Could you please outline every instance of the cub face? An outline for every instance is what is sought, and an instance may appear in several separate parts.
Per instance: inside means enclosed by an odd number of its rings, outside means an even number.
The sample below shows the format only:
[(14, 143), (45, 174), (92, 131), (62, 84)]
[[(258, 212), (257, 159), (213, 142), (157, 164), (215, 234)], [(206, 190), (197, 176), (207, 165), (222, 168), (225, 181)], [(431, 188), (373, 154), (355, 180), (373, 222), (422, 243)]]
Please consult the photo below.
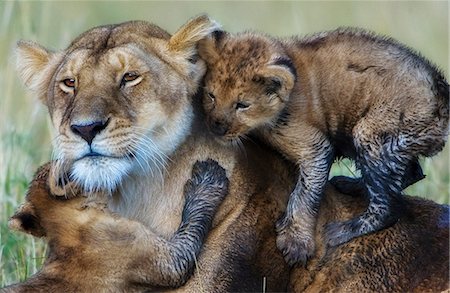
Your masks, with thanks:
[(18, 69), (25, 83), (47, 106), (57, 133), (54, 143), (55, 160), (59, 163), (54, 167), (55, 176), (66, 173), (87, 191), (104, 190), (113, 191), (125, 175), (135, 172), (147, 173), (162, 169), (166, 159), (186, 137), (190, 128), (192, 113), (190, 97), (194, 94), (205, 69), (204, 62), (196, 57), (196, 43), (217, 28), (217, 24), (204, 15), (190, 21), (172, 36), (158, 27), (145, 22), (129, 22), (117, 25), (102, 26), (89, 30), (74, 40), (67, 50), (60, 52), (52, 52), (34, 43), (19, 41), (17, 51)]
[(268, 124), (274, 123), (288, 100), (296, 78), (296, 72), (292, 62), (279, 43), (265, 36), (248, 33), (239, 34), (234, 36), (224, 32), (217, 32), (212, 36), (199, 42), (199, 55), (207, 63), (207, 72), (204, 80), (205, 86), (203, 102), (210, 130), (222, 140), (227, 141), (232, 141), (248, 133), (252, 130)]

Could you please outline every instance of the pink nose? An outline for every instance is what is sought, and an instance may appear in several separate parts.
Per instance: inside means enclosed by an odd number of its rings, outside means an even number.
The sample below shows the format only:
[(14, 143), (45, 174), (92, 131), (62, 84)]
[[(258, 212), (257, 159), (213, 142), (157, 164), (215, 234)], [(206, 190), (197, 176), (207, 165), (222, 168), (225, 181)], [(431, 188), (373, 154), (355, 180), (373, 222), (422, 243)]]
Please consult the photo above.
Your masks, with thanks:
[(108, 123), (108, 121), (104, 122), (95, 122), (90, 124), (84, 125), (71, 125), (70, 127), (72, 131), (72, 132), (81, 137), (90, 145), (95, 136), (104, 129), (105, 129)]

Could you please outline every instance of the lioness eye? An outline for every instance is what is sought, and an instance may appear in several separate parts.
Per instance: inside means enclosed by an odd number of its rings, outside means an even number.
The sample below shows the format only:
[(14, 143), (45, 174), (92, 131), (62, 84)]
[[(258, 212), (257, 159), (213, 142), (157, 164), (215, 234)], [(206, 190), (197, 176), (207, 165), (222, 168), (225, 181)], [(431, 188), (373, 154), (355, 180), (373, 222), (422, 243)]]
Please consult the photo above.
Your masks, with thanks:
[(67, 78), (69, 79), (66, 79), (62, 81), (64, 85), (70, 88), (74, 88), (75, 86), (75, 79), (71, 78)]
[(237, 110), (240, 109), (247, 109), (250, 105), (246, 103), (242, 102), (238, 102), (235, 107)]
[(134, 72), (128, 72), (124, 74), (121, 81), (121, 86), (125, 85), (125, 83), (133, 81), (140, 77), (138, 73)]

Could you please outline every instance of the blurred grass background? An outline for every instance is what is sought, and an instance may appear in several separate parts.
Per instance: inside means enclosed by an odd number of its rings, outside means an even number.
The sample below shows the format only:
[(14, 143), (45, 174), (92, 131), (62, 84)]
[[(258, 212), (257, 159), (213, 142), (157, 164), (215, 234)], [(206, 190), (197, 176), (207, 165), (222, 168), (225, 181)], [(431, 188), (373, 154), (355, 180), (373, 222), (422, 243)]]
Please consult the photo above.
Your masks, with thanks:
[[(448, 56), (449, 50), (448, 1), (350, 1), (346, 2), (336, 1), (296, 2), (279, 1), (249, 2), (214, 1), (114, 2), (34, 2), (2, 1), (0, 7), (0, 200), (0, 286), (21, 280), (38, 270), (44, 260), (45, 246), (41, 240), (8, 231), (7, 220), (23, 200), (27, 185), (35, 169), (50, 158), (51, 146), (51, 128), (46, 110), (32, 95), (26, 94), (14, 69), (13, 47), (18, 39), (34, 40), (47, 47), (55, 49), (65, 48), (74, 37), (93, 26), (136, 19), (149, 20), (172, 32), (191, 17), (205, 12), (222, 24), (225, 30), (234, 32), (250, 29), (258, 30), (279, 36), (302, 35), (343, 26), (358, 26), (391, 36), (416, 49), (440, 67), (448, 78), (449, 69)], [(409, 194), (421, 195), (441, 203), (449, 203), (449, 146), (433, 159), (422, 160), (422, 165), (428, 177), (407, 190)], [(350, 162), (345, 161), (333, 166), (332, 174), (352, 174), (355, 170)]]

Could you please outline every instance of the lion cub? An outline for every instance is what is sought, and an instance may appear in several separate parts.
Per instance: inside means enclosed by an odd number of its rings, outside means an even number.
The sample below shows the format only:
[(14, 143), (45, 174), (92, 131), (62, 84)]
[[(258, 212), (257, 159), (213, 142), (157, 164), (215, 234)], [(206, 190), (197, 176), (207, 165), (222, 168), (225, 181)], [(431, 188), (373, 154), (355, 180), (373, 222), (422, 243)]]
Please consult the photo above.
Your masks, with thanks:
[(210, 160), (194, 164), (192, 178), (185, 184), (185, 194), (186, 200), (179, 228), (172, 238), (167, 240), (158, 236), (141, 224), (109, 213), (102, 200), (88, 200), (72, 187), (65, 189), (75, 197), (67, 198), (53, 195), (48, 185), (50, 164), (41, 167), (36, 174), (30, 186), (25, 203), (10, 220), (10, 227), (40, 237), (46, 237), (49, 245), (49, 253), (42, 269), (25, 282), (4, 288), (1, 292), (132, 292), (152, 288), (174, 287), (182, 285), (192, 273), (197, 257), (210, 227), (215, 212), (228, 191), (228, 180), (224, 170), (215, 161)]
[(281, 152), (287, 158), (298, 164), (299, 170), (298, 182), (291, 195), (285, 215), (277, 224), (277, 243), (289, 264), (304, 263), (316, 250), (313, 237), (319, 205), (333, 160), (337, 157), (353, 158), (363, 177), (358, 180), (341, 178), (335, 182), (341, 190), (361, 186), (366, 190), (370, 202), (366, 211), (354, 219), (328, 225), (326, 229), (327, 243), (334, 247), (353, 238), (385, 228), (398, 220), (402, 205), (401, 190), (423, 178), (418, 157), (431, 156), (442, 150), (448, 135), (449, 86), (443, 75), (428, 61), (410, 49), (394, 40), (356, 29), (339, 29), (302, 39), (296, 37), (283, 40), (256, 33), (243, 33), (235, 35), (219, 32), (201, 42), (199, 49), (201, 58), (207, 62), (208, 68), (205, 78), (204, 106), (210, 130), (226, 142), (232, 142), (252, 132)]

